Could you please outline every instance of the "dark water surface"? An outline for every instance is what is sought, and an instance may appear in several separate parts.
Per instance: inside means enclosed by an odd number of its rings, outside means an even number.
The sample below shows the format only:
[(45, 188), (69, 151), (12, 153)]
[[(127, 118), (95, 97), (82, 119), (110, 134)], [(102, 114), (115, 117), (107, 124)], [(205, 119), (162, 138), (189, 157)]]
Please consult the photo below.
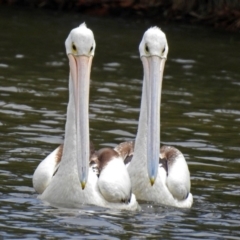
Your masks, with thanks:
[(32, 187), (32, 174), (40, 161), (63, 141), (66, 109), (68, 98), (68, 62), (65, 52), (64, 42), (70, 30), (85, 21), (94, 32), (97, 46), (93, 62), (90, 103), (90, 133), (96, 147), (113, 146), (122, 141), (133, 139), (136, 133), (140, 102), (142, 78), (142, 65), (138, 55), (138, 46), (145, 29), (157, 23), (139, 20), (103, 19), (69, 13), (29, 11), (0, 8), (0, 15), (0, 184), (0, 235), (5, 239), (180, 239), (240, 239), (240, 173), (240, 66), (239, 62), (240, 50), (240, 35), (197, 26), (175, 25), (161, 25), (167, 36), (170, 49), (164, 76), (161, 116), (161, 143), (174, 145), (185, 154), (191, 173), (192, 192), (194, 197), (194, 203), (192, 209), (186, 210), (144, 203), (140, 212), (122, 212), (87, 206), (79, 210), (56, 209), (45, 205), (39, 201)]

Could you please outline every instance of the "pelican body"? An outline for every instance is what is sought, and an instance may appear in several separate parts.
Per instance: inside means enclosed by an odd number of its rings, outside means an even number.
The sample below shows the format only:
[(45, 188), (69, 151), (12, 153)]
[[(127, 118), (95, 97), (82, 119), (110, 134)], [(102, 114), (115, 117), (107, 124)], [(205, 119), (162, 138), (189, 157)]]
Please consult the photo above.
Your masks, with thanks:
[(33, 175), (33, 187), (41, 194), (39, 198), (57, 207), (72, 208), (79, 208), (84, 204), (90, 204), (110, 208), (131, 210), (135, 210), (139, 207), (135, 197), (131, 192), (131, 182), (127, 171), (123, 162), (123, 158), (117, 152), (112, 149), (102, 149), (92, 154), (90, 150), (89, 131), (89, 115), (88, 111), (89, 99), (90, 71), (96, 45), (92, 31), (83, 23), (77, 28), (73, 29), (66, 40), (65, 44), (70, 66), (69, 85), (69, 101), (67, 109), (67, 113), (65, 129), (65, 137), (63, 146), (59, 147), (40, 163)]
[(177, 149), (173, 147), (167, 146), (162, 147), (159, 152), (160, 140), (160, 115), (161, 95), (163, 72), (168, 51), (168, 46), (165, 34), (158, 27), (153, 27), (146, 31), (139, 46), (140, 56), (143, 64), (144, 74), (139, 121), (135, 143), (122, 143), (114, 149), (121, 152), (125, 145), (132, 150), (127, 150), (132, 156), (131, 160), (127, 159), (127, 167), (131, 180), (133, 193), (136, 195), (137, 200), (149, 201), (177, 207), (187, 208), (191, 207), (193, 200), (192, 194), (190, 192), (190, 175), (186, 161), (182, 153)]

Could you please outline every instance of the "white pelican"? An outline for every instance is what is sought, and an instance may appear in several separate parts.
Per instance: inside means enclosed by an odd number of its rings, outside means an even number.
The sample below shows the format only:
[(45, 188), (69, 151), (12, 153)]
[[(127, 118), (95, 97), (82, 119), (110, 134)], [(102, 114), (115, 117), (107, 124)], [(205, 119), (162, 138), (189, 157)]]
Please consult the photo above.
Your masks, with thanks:
[(147, 30), (144, 35), (139, 47), (140, 55), (143, 64), (144, 74), (140, 113), (138, 128), (135, 143), (131, 142), (126, 142), (121, 144), (114, 149), (120, 153), (125, 148), (124, 152), (129, 152), (128, 156), (133, 155), (131, 159), (127, 158), (125, 161), (131, 180), (133, 193), (136, 195), (137, 200), (143, 200), (177, 207), (190, 208), (193, 202), (193, 198), (190, 192), (190, 175), (186, 161), (182, 153), (174, 147), (166, 146), (162, 146), (159, 153), (160, 139), (160, 115), (161, 93), (163, 73), (164, 67), (168, 52), (168, 44), (164, 33), (158, 27), (154, 27)]
[(59, 147), (40, 163), (33, 175), (33, 185), (37, 192), (41, 193), (40, 198), (45, 201), (56, 207), (74, 208), (78, 208), (85, 204), (91, 204), (109, 208), (132, 210), (138, 209), (138, 205), (135, 197), (131, 192), (131, 184), (129, 176), (123, 161), (123, 157), (111, 148), (101, 149), (90, 157), (89, 136), (89, 115), (88, 111), (89, 97), (90, 71), (95, 49), (95, 42), (93, 34), (91, 30), (87, 28), (85, 24), (81, 24), (78, 28), (73, 29), (66, 40), (65, 45), (70, 65), (69, 88), (69, 101), (67, 109), (67, 116), (65, 130), (65, 138), (63, 146)]

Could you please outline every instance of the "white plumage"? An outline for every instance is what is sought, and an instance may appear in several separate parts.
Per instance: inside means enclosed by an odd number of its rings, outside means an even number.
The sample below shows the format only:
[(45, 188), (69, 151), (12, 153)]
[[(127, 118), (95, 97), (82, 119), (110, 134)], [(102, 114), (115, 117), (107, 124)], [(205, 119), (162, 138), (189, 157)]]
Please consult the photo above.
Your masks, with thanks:
[[(103, 157), (104, 151), (100, 151), (97, 155), (102, 166), (97, 172), (100, 173), (99, 178), (93, 167), (89, 167), (90, 162), (88, 114), (89, 89), (90, 73), (92, 59), (95, 49), (95, 42), (92, 31), (87, 28), (85, 24), (81, 24), (78, 28), (73, 29), (70, 33), (65, 43), (70, 65), (69, 88), (69, 99), (65, 129), (65, 136), (61, 160), (58, 168), (56, 160), (59, 156), (59, 149), (55, 150), (45, 159), (40, 163), (33, 176), (33, 185), (37, 192), (43, 193), (38, 197), (54, 206), (68, 208), (79, 208), (84, 204), (91, 204), (109, 208), (132, 210), (138, 209), (139, 207), (135, 197), (131, 192), (131, 185), (129, 176), (124, 164), (120, 157), (112, 149), (108, 149), (108, 154)], [(109, 155), (110, 159), (105, 159)], [(56, 175), (53, 174), (57, 170)]]
[[(155, 27), (146, 31), (140, 44), (139, 49), (144, 71), (144, 75), (139, 122), (137, 134), (135, 141), (134, 153), (131, 162), (128, 166), (128, 170), (131, 180), (133, 192), (138, 200), (142, 200), (169, 205), (177, 207), (188, 208), (192, 206), (193, 198), (190, 192), (190, 175), (186, 161), (182, 153), (174, 147), (162, 147), (159, 156), (160, 136), (160, 113), (161, 97), (162, 79), (165, 62), (168, 51), (168, 44), (164, 33), (159, 28)], [(165, 158), (165, 169), (163, 164), (159, 163), (159, 158)]]
[[(99, 178), (99, 182), (98, 184), (100, 191), (107, 201), (112, 202), (119, 202), (119, 200), (126, 203), (130, 200), (131, 196), (131, 183), (129, 175), (124, 164), (123, 163), (123, 159), (120, 157), (115, 157), (114, 160), (110, 161), (107, 166), (102, 170), (100, 175)], [(113, 180), (109, 181), (109, 178)]]

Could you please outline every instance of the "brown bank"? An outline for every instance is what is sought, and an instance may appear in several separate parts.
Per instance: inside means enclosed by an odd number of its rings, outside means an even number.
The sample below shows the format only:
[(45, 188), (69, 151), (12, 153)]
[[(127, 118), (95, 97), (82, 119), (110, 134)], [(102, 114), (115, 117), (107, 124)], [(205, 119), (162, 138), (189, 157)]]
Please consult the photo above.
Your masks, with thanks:
[(102, 16), (109, 15), (131, 17), (142, 17), (155, 19), (159, 19), (167, 21), (177, 21), (193, 23), (201, 23), (210, 25), (232, 31), (240, 31), (240, 0), (233, 0), (229, 1), (225, 0), (193, 0), (189, 1), (183, 0), (0, 0), (0, 4), (5, 5), (14, 5), (19, 6), (60, 10), (77, 11), (82, 13), (98, 15)]

